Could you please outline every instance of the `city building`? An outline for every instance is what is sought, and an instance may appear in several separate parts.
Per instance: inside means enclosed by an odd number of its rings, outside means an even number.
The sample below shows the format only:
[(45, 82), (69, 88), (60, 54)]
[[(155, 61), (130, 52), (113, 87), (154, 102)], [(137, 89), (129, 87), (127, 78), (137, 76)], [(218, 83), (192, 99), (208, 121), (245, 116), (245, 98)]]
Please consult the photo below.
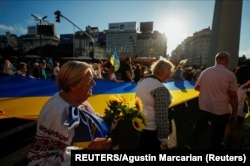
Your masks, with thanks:
[(119, 23), (110, 23), (109, 25), (109, 29), (107, 30), (105, 30), (106, 42), (105, 50), (106, 56), (110, 55), (114, 52), (112, 51), (116, 51), (119, 57), (127, 57), (127, 56), (131, 57), (135, 57), (136, 53), (137, 34), (136, 29), (136, 22), (123, 22)]
[(98, 27), (95, 27), (87, 26), (85, 30), (86, 31), (78, 31), (74, 33), (73, 38), (73, 56), (76, 57), (80, 57), (78, 56), (85, 57), (92, 57), (94, 56), (96, 52), (95, 53), (96, 48), (95, 50), (96, 46), (97, 48), (96, 44), (98, 40), (98, 37), (99, 31)]
[(144, 22), (140, 23), (141, 27), (139, 32), (137, 27), (136, 22), (122, 22), (120, 23), (110, 23), (108, 29), (101, 32), (95, 27), (87, 26), (85, 31), (78, 31), (73, 34), (75, 35), (65, 34), (60, 35), (60, 43), (62, 44), (66, 42), (72, 42), (73, 46), (73, 51), (72, 55), (75, 57), (91, 57), (92, 51), (94, 52), (94, 58), (99, 59), (106, 59), (115, 51), (117, 52), (118, 56), (122, 59), (126, 57), (130, 57), (134, 58), (141, 57), (149, 57), (158, 58), (161, 56), (166, 56), (167, 46), (166, 36), (156, 31), (153, 31), (153, 22)]
[(167, 42), (165, 34), (162, 34), (157, 31), (152, 32), (154, 33), (143, 33), (145, 32), (139, 33), (137, 35), (137, 43), (136, 48), (137, 57), (146, 57), (153, 58), (166, 57), (167, 46)]
[(157, 31), (153, 31), (153, 22), (141, 22), (140, 25), (140, 31), (138, 31), (139, 28), (137, 27), (136, 22), (123, 22), (119, 23), (110, 23), (109, 25), (109, 29), (105, 31), (106, 35), (106, 53), (107, 55), (111, 53), (112, 53), (112, 51), (116, 50), (120, 58), (129, 57), (133, 58), (142, 57), (158, 58), (161, 56), (166, 57), (167, 45), (166, 35), (162, 34)]
[(28, 31), (26, 35), (22, 35), (20, 36), (20, 40), (22, 44), (22, 49), (26, 52), (31, 49), (33, 49), (37, 47), (42, 47), (46, 45), (50, 45), (57, 46), (60, 42), (59, 38), (56, 35), (56, 30), (54, 24), (49, 24), (41, 25), (37, 24), (36, 26), (30, 26), (28, 27)]
[(10, 32), (6, 32), (5, 35), (0, 35), (0, 49), (2, 49), (6, 47), (12, 47), (13, 49), (17, 49), (18, 47), (18, 39), (17, 35), (13, 34), (10, 34)]
[[(97, 59), (103, 59), (107, 58), (115, 51), (117, 52), (119, 57), (122, 58), (129, 57), (133, 58), (142, 57), (158, 58), (161, 56), (165, 57), (167, 50), (167, 43), (166, 36), (162, 34), (157, 31), (153, 31), (153, 22), (140, 22), (140, 31), (135, 21), (134, 22), (130, 22), (110, 23), (108, 29), (101, 32), (98, 29), (98, 27), (87, 26), (85, 31), (78, 31), (73, 34), (61, 34), (59, 39), (56, 34), (56, 29), (54, 25), (49, 23), (43, 24), (38, 24), (35, 26), (29, 26), (27, 29), (27, 34), (19, 36), (19, 40), (22, 48), (24, 52), (26, 52), (37, 47), (42, 47), (46, 45), (50, 45), (55, 46), (68, 44), (73, 46), (71, 55), (74, 57), (93, 57)], [(2, 37), (0, 45), (4, 46), (4, 42), (6, 46), (6, 38)]]
[(193, 36), (190, 36), (185, 39), (184, 40), (183, 42), (176, 47), (176, 49), (171, 52), (171, 58), (169, 59), (177, 59), (181, 60), (184, 59), (188, 59), (187, 64), (188, 65), (197, 65), (199, 66), (206, 65), (208, 60), (208, 55), (209, 47), (210, 43), (211, 31), (210, 27), (203, 29), (200, 31), (193, 33)]

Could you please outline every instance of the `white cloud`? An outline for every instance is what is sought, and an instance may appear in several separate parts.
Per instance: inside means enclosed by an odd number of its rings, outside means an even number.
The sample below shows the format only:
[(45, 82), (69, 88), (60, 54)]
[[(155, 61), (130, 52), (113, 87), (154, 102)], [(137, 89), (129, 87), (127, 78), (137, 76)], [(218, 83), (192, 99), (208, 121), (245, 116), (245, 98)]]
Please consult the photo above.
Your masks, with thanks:
[(27, 34), (27, 28), (22, 27), (18, 27), (17, 26), (16, 31), (20, 32), (20, 34)]
[(239, 57), (242, 57), (244, 54), (246, 57), (246, 58), (250, 59), (250, 49), (246, 49), (248, 50), (241, 50), (239, 53)]
[(5, 31), (13, 31), (15, 29), (11, 26), (8, 26), (0, 24), (0, 30)]
[(25, 28), (21, 26), (13, 27), (14, 26), (9, 26), (1, 24), (0, 25), (0, 31), (5, 32), (11, 32), (9, 33), (20, 35), (27, 34), (27, 28)]

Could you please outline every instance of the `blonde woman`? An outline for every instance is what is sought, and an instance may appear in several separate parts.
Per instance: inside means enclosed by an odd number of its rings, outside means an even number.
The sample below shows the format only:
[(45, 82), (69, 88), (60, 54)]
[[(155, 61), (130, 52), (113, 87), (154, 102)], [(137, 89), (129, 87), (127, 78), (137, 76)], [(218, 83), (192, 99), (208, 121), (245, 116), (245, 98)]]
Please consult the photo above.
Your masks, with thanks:
[(162, 58), (152, 64), (151, 68), (152, 74), (145, 77), (138, 82), (136, 89), (136, 95), (141, 99), (143, 106), (143, 113), (146, 119), (147, 123), (141, 135), (140, 150), (164, 150), (168, 149), (169, 124), (168, 117), (168, 108), (171, 102), (171, 96), (169, 91), (164, 84), (170, 76), (174, 68), (174, 66), (171, 62), (164, 58)]
[(74, 142), (83, 141), (90, 141), (90, 144), (84, 149), (94, 150), (109, 149), (110, 145), (110, 140), (105, 137), (106, 131), (102, 130), (99, 130), (102, 125), (98, 118), (91, 109), (85, 101), (92, 95), (92, 89), (95, 84), (92, 66), (84, 62), (76, 61), (70, 61), (64, 64), (58, 73), (56, 80), (58, 86), (61, 90), (54, 95), (46, 102), (41, 111), (37, 123), (37, 129), (33, 144), (32, 145), (28, 155), (28, 165), (70, 165), (70, 149), (80, 149), (72, 145)]

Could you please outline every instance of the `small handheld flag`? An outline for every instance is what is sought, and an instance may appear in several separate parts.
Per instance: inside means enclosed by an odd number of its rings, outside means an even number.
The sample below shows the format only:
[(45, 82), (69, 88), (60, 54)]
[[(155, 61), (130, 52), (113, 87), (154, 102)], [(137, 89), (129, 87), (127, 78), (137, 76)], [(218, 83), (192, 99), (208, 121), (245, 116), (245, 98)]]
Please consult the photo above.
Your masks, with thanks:
[(111, 64), (115, 66), (115, 71), (117, 71), (120, 67), (120, 60), (119, 59), (116, 51), (115, 50), (111, 56), (110, 61)]
[(188, 59), (184, 59), (180, 61), (178, 65), (179, 66), (183, 66), (187, 63)]

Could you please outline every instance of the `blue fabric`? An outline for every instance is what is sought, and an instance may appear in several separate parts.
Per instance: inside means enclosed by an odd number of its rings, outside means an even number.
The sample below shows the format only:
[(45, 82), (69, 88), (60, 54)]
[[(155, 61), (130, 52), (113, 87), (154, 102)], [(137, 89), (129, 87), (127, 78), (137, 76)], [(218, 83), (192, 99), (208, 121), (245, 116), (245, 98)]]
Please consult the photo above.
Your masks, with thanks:
[(74, 126), (79, 124), (79, 120), (80, 116), (79, 109), (77, 107), (71, 106), (69, 108), (69, 115), (68, 124), (68, 128), (70, 128), (74, 127)]
[(75, 135), (73, 139), (73, 142), (81, 142), (92, 141), (94, 138), (99, 137), (105, 137), (108, 133), (108, 129), (107, 125), (103, 122), (102, 118), (99, 117), (88, 112), (84, 110), (79, 110), (78, 108), (79, 112), (79, 116), (80, 120), (79, 125), (76, 127), (75, 131)]
[[(44, 96), (51, 96), (57, 92), (59, 90), (56, 85), (55, 79), (43, 79), (39, 80), (27, 77), (20, 79), (20, 76), (12, 75), (14, 76), (6, 76), (0, 77), (0, 97), (28, 97), (35, 96), (33, 97)], [(135, 88), (136, 90), (137, 83), (122, 82), (123, 83), (116, 83), (110, 80), (102, 79), (95, 79), (96, 84), (93, 88), (93, 95), (102, 94), (131, 93), (135, 93)], [(173, 90), (180, 90), (185, 91), (189, 89), (193, 89), (195, 82), (188, 81), (184, 80), (170, 80), (164, 84), (170, 91)]]
[(81, 142), (92, 141), (94, 137), (93, 137), (89, 123), (88, 119), (82, 111), (79, 111), (79, 116), (80, 120), (79, 124), (76, 128), (75, 131), (75, 135), (73, 139), (73, 142)]
[(104, 123), (103, 119), (100, 117), (96, 115), (92, 114), (91, 114), (88, 112), (84, 110), (81, 111), (86, 114), (90, 117), (90, 118), (95, 124), (97, 128), (96, 132), (95, 133), (94, 137), (104, 137), (108, 135), (108, 125)]

